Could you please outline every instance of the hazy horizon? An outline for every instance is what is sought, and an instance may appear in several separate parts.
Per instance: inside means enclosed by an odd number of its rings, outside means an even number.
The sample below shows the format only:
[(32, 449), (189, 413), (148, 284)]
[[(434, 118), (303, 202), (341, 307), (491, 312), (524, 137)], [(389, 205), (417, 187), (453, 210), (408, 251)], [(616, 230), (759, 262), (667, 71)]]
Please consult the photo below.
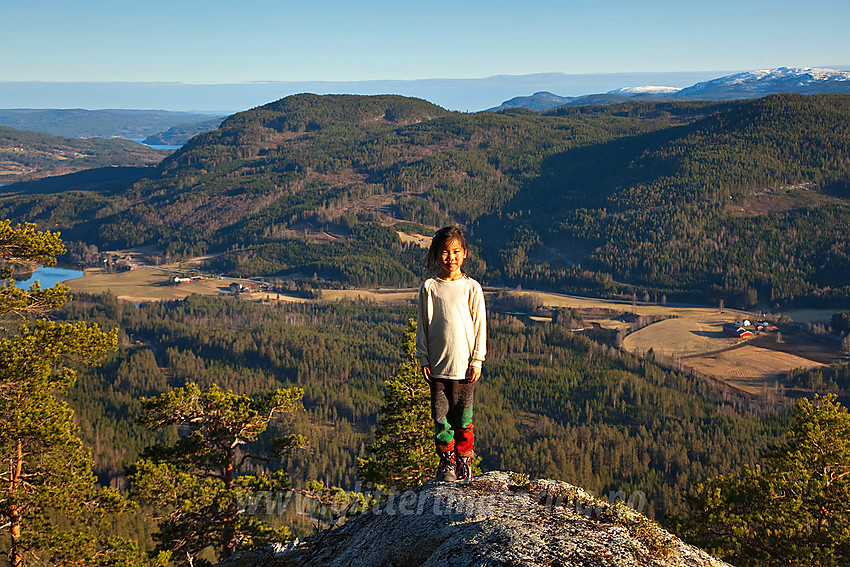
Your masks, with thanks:
[[(546, 91), (562, 96), (579, 96), (606, 92), (625, 87), (650, 85), (682, 88), (700, 82), (751, 69), (736, 69), (724, 71), (646, 72), (568, 74), (564, 73), (538, 73), (523, 75), (497, 75), (483, 78), (344, 81), (262, 81), (234, 83), (143, 82), (123, 81), (0, 81), (0, 108), (46, 109), (51, 108), (170, 110), (218, 114), (235, 112), (268, 103), (290, 95), (305, 92), (320, 94), (397, 94), (422, 98), (451, 110), (474, 112), (494, 107), (511, 98)], [(835, 69), (850, 69), (846, 64), (827, 67)]]

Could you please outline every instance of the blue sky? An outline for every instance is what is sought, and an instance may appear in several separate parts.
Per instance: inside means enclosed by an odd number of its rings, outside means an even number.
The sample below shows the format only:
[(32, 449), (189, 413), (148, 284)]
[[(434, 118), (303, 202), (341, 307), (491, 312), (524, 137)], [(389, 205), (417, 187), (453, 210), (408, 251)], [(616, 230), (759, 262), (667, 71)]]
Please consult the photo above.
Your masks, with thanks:
[(132, 2), (121, 0), (0, 0), (0, 81), (157, 81), (199, 83), (224, 83), (262, 81), (351, 81), (385, 79), (470, 78), (550, 72), (574, 74), (635, 72), (736, 71), (784, 66), (849, 66), (850, 46), (846, 25), (850, 18), (850, 3), (846, 0), (742, 0), (686, 1), (648, 0), (481, 1), (289, 0), (151, 0)]

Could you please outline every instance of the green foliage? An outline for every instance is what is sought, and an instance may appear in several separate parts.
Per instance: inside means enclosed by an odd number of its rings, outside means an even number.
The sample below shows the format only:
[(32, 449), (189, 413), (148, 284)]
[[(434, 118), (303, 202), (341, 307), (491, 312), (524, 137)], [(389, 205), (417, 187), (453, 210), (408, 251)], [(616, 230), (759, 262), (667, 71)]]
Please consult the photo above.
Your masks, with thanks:
[[(290, 473), (293, 485), (301, 489), (314, 479), (352, 491), (358, 481), (357, 458), (366, 459), (385, 400), (384, 382), (407, 361), (402, 346), (403, 331), (414, 310), (411, 305), (385, 306), (363, 303), (300, 304), (283, 302), (260, 304), (232, 299), (193, 296), (181, 301), (145, 303), (136, 307), (109, 296), (79, 295), (56, 315), (63, 319), (99, 322), (103, 328), (118, 327), (125, 346), (100, 368), (86, 369), (69, 394), (79, 420), (84, 440), (94, 448), (99, 476), (121, 482), (120, 472), (150, 443), (173, 444), (176, 433), (141, 431), (132, 421), (143, 412), (137, 400), (195, 381), (203, 388), (215, 384), (252, 397), (277, 388), (303, 387), (305, 412), (293, 414), (294, 429), (308, 437), (313, 454), (295, 453), (284, 458), (282, 468)], [(476, 446), (484, 470), (511, 470), (539, 477), (562, 479), (605, 496), (610, 490), (647, 493), (647, 515), (658, 520), (681, 509), (681, 496), (691, 478), (702, 479), (739, 470), (743, 463), (758, 463), (759, 451), (783, 429), (783, 416), (726, 398), (696, 377), (669, 371), (608, 347), (597, 345), (569, 330), (582, 323), (566, 309), (555, 324), (524, 324), (514, 317), (490, 313), (487, 334), (491, 347), (483, 376), (476, 388)], [(256, 442), (257, 452), (268, 450), (269, 439), (292, 431), (273, 422)]]
[(826, 367), (819, 367), (807, 369), (792, 369), (788, 374), (788, 384), (822, 394), (830, 392), (842, 395), (850, 394), (850, 364), (843, 362), (839, 362)]
[(361, 286), (389, 285), (394, 286), (412, 286), (417, 281), (416, 266), (421, 263), (421, 249), (412, 245), (403, 245), (395, 233), (387, 234), (388, 229), (378, 231), (369, 229), (376, 225), (359, 225), (351, 240), (342, 244), (329, 244), (307, 243), (295, 239), (256, 245), (249, 249), (223, 254), (212, 263), (212, 269), (238, 276), (274, 276), (296, 274), (316, 274), (320, 277), (337, 281), (344, 281)]
[[(219, 267), (242, 274), (314, 273), (360, 285), (409, 285), (421, 259), (399, 251), (397, 242), (359, 238), (355, 227), (361, 223), (391, 224), (401, 221), (432, 227), (456, 223), (464, 225), (488, 266), (484, 282), (613, 295), (635, 285), (672, 298), (724, 298), (730, 306), (796, 300), (829, 302), (850, 295), (848, 250), (840, 238), (850, 223), (849, 97), (780, 95), (732, 103), (639, 103), (565, 109), (549, 113), (450, 113), (424, 101), (394, 97), (296, 95), (228, 118), (218, 130), (197, 136), (150, 175), (118, 195), (104, 191), (72, 194), (74, 208), (55, 195), (21, 196), (0, 203), (0, 213), (61, 226), (73, 239), (112, 248), (150, 244), (177, 256), (226, 251)], [(392, 258), (371, 274), (366, 259), (377, 250)], [(94, 211), (83, 223), (73, 208)], [(287, 249), (307, 253), (302, 261)]]
[[(80, 565), (135, 564), (142, 559), (135, 543), (108, 534), (105, 527), (110, 515), (125, 510), (129, 505), (114, 489), (96, 489), (91, 454), (80, 441), (72, 410), (61, 398), (75, 380), (77, 374), (69, 365), (94, 363), (116, 347), (117, 332), (105, 333), (95, 324), (81, 322), (64, 324), (38, 319), (0, 337), (0, 454), (8, 467), (0, 476), (0, 521), (9, 535), (9, 556), (11, 565), (40, 564)], [(8, 220), (0, 223), (0, 258), (6, 266), (52, 264), (56, 254), (65, 251), (57, 234), (37, 231), (29, 224), (12, 229)], [(66, 287), (42, 290), (36, 284), (27, 291), (15, 289), (11, 280), (5, 280), (0, 297), (0, 314), (33, 315), (65, 302)]]
[(385, 381), (384, 404), (381, 409), (379, 425), (374, 434), (374, 443), (367, 447), (367, 451), (373, 455), (366, 459), (358, 459), (358, 472), (363, 479), (372, 483), (404, 490), (417, 486), (433, 478), (439, 460), (434, 448), (433, 434), (433, 422), (431, 418), (429, 386), (422, 376), (421, 367), (415, 357), (415, 344), (416, 322), (410, 319), (404, 332), (403, 348), (404, 360), (396, 374)]
[(64, 303), (68, 287), (60, 286), (43, 290), (37, 282), (27, 291), (17, 287), (11, 277), (16, 268), (31, 271), (38, 265), (54, 265), (56, 256), (64, 254), (65, 250), (58, 233), (36, 230), (35, 224), (29, 223), (12, 227), (10, 220), (1, 220), (0, 225), (0, 277), (4, 280), (0, 284), (0, 316), (32, 314), (41, 314)]
[(158, 533), (154, 535), (160, 551), (176, 553), (181, 560), (184, 554), (197, 564), (204, 562), (196, 555), (212, 545), (223, 559), (240, 550), (287, 539), (291, 536), (287, 527), (273, 528), (254, 516), (240, 513), (239, 501), (258, 491), (282, 491), (289, 488), (289, 477), (280, 469), (271, 474), (246, 474), (251, 462), (268, 462), (303, 444), (304, 438), (299, 435), (276, 439), (270, 457), (247, 453), (242, 446), (257, 439), (277, 415), (295, 411), (303, 394), (301, 389), (279, 389), (255, 399), (221, 390), (215, 385), (203, 391), (193, 382), (154, 398), (142, 400), (142, 413), (139, 423), (152, 430), (176, 426), (181, 432), (180, 440), (170, 446), (156, 445), (149, 448), (133, 466), (129, 478), (134, 496), (153, 506), (161, 513)]
[(72, 423), (73, 413), (66, 403), (56, 398), (74, 381), (75, 373), (65, 365), (74, 362), (90, 362), (98, 359), (108, 350), (115, 347), (115, 333), (105, 334), (95, 325), (89, 326), (84, 323), (61, 325), (41, 320), (32, 329), (23, 325), (14, 337), (0, 339), (0, 447), (4, 461), (9, 464), (0, 493), (0, 517), (11, 531), (11, 563), (18, 565), (30, 563), (29, 556), (45, 555), (56, 563), (89, 562), (100, 564), (93, 556), (80, 556), (79, 543), (92, 540), (104, 546), (97, 554), (107, 552), (104, 563), (112, 556), (104, 539), (98, 537), (97, 529), (102, 526), (105, 514), (120, 511), (126, 505), (114, 490), (96, 490), (90, 453), (80, 442), (77, 426)]
[[(642, 284), (670, 294), (711, 294), (743, 307), (757, 300), (773, 302), (800, 295), (846, 296), (848, 262), (843, 243), (835, 240), (850, 219), (846, 198), (848, 171), (847, 119), (850, 109), (847, 97), (815, 97), (774, 96), (729, 106), (727, 110), (686, 125), (559, 156), (549, 162), (549, 178), (564, 179), (560, 192), (543, 176), (516, 206), (529, 208), (532, 224), (548, 232), (543, 241), (571, 242), (574, 247), (592, 249), (581, 261), (584, 267), (609, 274), (633, 284)], [(546, 279), (558, 277), (555, 270)]]
[(323, 523), (328, 527), (333, 527), (341, 525), (349, 518), (365, 511), (379, 502), (380, 493), (353, 491), (347, 491), (338, 487), (326, 487), (322, 481), (309, 481), (306, 490), (299, 491), (302, 495), (312, 499), (320, 505), (314, 513), (319, 527)]
[(524, 326), (512, 317), (492, 313), (488, 320), (488, 354), (486, 372), (476, 390), (476, 447), (483, 458), (482, 468), (528, 472), (533, 476), (562, 479), (604, 496), (611, 491), (644, 491), (648, 497), (646, 515), (659, 521), (680, 507), (681, 492), (689, 485), (689, 478), (703, 479), (717, 471), (736, 471), (742, 462), (755, 462), (758, 448), (771, 441), (776, 434), (777, 418), (769, 413), (753, 415), (735, 407), (703, 381), (687, 374), (666, 370), (630, 354), (595, 343), (559, 324)]
[(773, 565), (830, 566), (844, 564), (850, 559), (850, 415), (832, 394), (813, 401), (804, 398), (795, 406), (795, 424), (788, 430), (786, 440), (770, 448), (762, 466), (747, 467), (741, 475), (724, 475), (695, 484), (687, 499), (690, 513), (678, 522), (678, 530), (697, 544), (710, 549), (738, 565)]
[(831, 328), (834, 333), (846, 334), (850, 333), (850, 311), (842, 311), (844, 312), (833, 313), (831, 320)]

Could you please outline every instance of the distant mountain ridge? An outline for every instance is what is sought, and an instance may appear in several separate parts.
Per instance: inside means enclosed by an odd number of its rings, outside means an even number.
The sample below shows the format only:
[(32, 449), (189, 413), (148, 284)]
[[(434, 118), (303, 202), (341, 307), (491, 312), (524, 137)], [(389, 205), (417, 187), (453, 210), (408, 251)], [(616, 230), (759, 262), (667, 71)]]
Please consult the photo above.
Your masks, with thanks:
[(712, 81), (702, 82), (676, 92), (676, 98), (702, 98), (706, 97), (743, 98), (759, 97), (779, 93), (802, 94), (850, 94), (850, 71), (812, 68), (795, 68), (784, 67), (776, 69), (752, 71), (721, 77)]
[[(90, 110), (77, 108), (67, 109), (45, 109), (18, 108), (14, 109), (0, 109), (0, 125), (16, 129), (74, 138), (88, 138), (92, 137), (138, 139), (159, 134), (174, 127), (210, 121), (213, 116), (206, 114), (157, 110), (136, 110), (116, 109)], [(208, 130), (214, 129), (219, 124), (211, 124)]]
[(615, 104), (633, 99), (656, 102), (680, 100), (734, 100), (763, 97), (772, 94), (850, 94), (850, 71), (818, 68), (799, 68), (783, 67), (770, 70), (757, 70), (724, 76), (713, 80), (701, 82), (682, 89), (663, 86), (635, 86), (616, 89), (603, 94), (595, 94), (573, 97), (564, 97), (548, 92), (538, 92), (528, 96), (514, 97), (489, 110), (498, 111), (515, 108), (525, 108), (536, 111), (546, 111), (562, 106), (578, 106), (598, 104)]

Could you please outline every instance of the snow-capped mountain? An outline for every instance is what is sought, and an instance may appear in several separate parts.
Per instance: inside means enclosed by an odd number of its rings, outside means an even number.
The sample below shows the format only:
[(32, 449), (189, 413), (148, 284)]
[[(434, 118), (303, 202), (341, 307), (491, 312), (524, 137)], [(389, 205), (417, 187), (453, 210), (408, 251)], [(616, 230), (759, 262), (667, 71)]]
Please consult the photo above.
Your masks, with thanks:
[(662, 86), (634, 86), (632, 87), (626, 87), (609, 91), (608, 94), (671, 94), (680, 91), (681, 89), (676, 87)]
[(595, 104), (612, 104), (636, 99), (652, 101), (675, 100), (729, 100), (755, 98), (780, 93), (805, 94), (850, 94), (850, 71), (818, 68), (797, 68), (784, 67), (770, 70), (758, 70), (734, 74), (703, 82), (682, 89), (660, 86), (636, 86), (620, 88), (606, 93), (572, 97), (562, 97), (549, 93), (536, 93), (529, 97), (516, 97), (491, 110), (521, 107), (541, 111), (548, 110), (561, 106), (573, 106)]
[(795, 68), (784, 67), (771, 70), (759, 70), (735, 74), (696, 84), (678, 92), (676, 97), (723, 98), (746, 98), (762, 96), (775, 93), (817, 94), (833, 93), (850, 94), (850, 71), (815, 68)]

